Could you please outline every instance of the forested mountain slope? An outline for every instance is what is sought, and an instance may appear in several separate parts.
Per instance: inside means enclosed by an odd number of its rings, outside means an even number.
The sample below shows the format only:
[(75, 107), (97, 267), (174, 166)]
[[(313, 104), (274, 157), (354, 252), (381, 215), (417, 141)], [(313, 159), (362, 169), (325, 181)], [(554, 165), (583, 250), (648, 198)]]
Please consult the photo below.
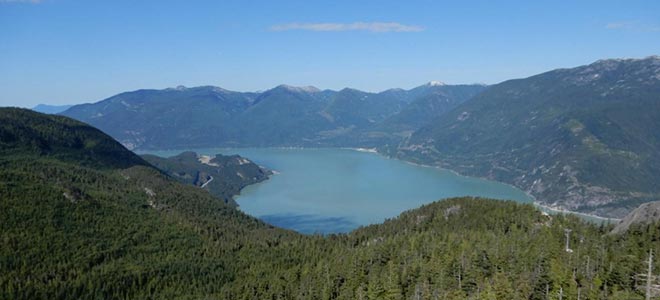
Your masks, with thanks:
[(643, 59), (626, 59), (604, 60), (576, 68), (556, 70), (523, 79), (511, 80), (492, 86), (469, 101), (462, 104), (436, 121), (414, 133), (397, 151), (396, 156), (425, 163), (440, 165), (466, 174), (489, 178), (513, 184), (535, 196), (542, 204), (613, 217), (621, 217), (640, 203), (660, 199), (660, 58), (656, 56)]
[(397, 114), (393, 115), (383, 122), (379, 127), (386, 131), (401, 132), (412, 132), (426, 125), (430, 124), (445, 113), (452, 110), (459, 105), (469, 100), (486, 88), (486, 86), (472, 85), (456, 85), (450, 86), (435, 82), (433, 82), (408, 91), (408, 93), (413, 100)]
[(195, 294), (213, 295), (221, 290), (224, 284), (235, 279), (239, 264), (234, 256), (237, 250), (264, 247), (294, 233), (274, 228), (243, 214), (201, 189), (180, 184), (166, 177), (139, 157), (96, 129), (65, 117), (43, 115), (26, 110), (2, 108), (0, 114), (2, 152), (0, 156), (0, 290), (0, 299), (174, 298)]
[[(305, 299), (555, 299), (561, 296), (566, 299), (628, 299), (643, 299), (643, 283), (638, 275), (646, 272), (645, 260), (649, 249), (660, 252), (660, 224), (632, 225), (624, 235), (605, 235), (612, 227), (591, 225), (573, 217), (543, 215), (532, 206), (494, 200), (459, 198), (437, 202), (403, 213), (397, 218), (340, 235), (306, 236), (275, 228), (242, 213), (201, 189), (176, 182), (120, 146), (111, 152), (83, 151), (73, 145), (60, 143), (74, 136), (84, 145), (91, 141), (98, 145), (119, 145), (93, 128), (65, 118), (48, 116), (17, 109), (0, 109), (0, 121), (2, 125), (0, 167), (0, 299)], [(568, 240), (571, 251), (566, 251), (565, 229), (572, 230)], [(82, 162), (72, 157), (78, 153), (86, 153)], [(50, 139), (45, 139), (35, 132), (49, 132)], [(129, 162), (115, 163), (114, 157), (123, 157)], [(36, 151), (20, 152), (36, 145)]]
[(194, 152), (184, 152), (178, 155), (166, 158), (147, 154), (140, 156), (145, 160), (177, 181), (207, 189), (213, 195), (224, 200), (231, 205), (237, 205), (233, 199), (233, 196), (238, 195), (245, 186), (266, 180), (273, 172), (261, 167), (246, 158), (236, 155), (224, 155), (218, 154), (212, 157), (210, 156), (199, 155)]
[(0, 153), (5, 157), (38, 157), (46, 159), (54, 159), (86, 166), (99, 168), (125, 168), (137, 165), (149, 165), (144, 160), (131, 152), (99, 130), (81, 122), (66, 117), (40, 114), (25, 109), (11, 108), (1, 108), (0, 113)]

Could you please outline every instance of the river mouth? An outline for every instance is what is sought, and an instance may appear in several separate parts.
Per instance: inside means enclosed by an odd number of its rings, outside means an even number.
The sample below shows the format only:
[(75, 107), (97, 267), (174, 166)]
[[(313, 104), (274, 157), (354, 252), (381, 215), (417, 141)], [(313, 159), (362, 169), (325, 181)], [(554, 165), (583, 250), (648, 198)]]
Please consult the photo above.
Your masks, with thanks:
[[(246, 187), (236, 199), (242, 211), (274, 225), (307, 234), (318, 233), (324, 234), (348, 232), (358, 227), (378, 223), (397, 216), (404, 211), (445, 198), (465, 196), (473, 196), (511, 200), (523, 203), (532, 203), (533, 199), (523, 191), (506, 184), (473, 177), (462, 176), (448, 170), (416, 165), (370, 152), (336, 148), (202, 148), (189, 150), (205, 155), (224, 154), (238, 154), (277, 172), (269, 180)], [(149, 153), (166, 157), (178, 154), (183, 150), (170, 151), (149, 151)]]

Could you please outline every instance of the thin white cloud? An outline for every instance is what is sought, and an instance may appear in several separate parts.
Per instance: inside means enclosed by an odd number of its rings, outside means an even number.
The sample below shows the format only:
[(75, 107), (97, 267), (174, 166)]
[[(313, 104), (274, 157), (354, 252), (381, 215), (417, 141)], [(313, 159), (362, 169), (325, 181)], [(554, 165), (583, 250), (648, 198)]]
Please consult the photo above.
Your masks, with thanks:
[(660, 25), (650, 25), (635, 21), (623, 21), (621, 22), (613, 22), (606, 24), (605, 28), (612, 30), (630, 30), (648, 32), (660, 32)]
[(628, 29), (632, 27), (632, 23), (630, 22), (611, 22), (613, 23), (609, 23), (604, 27), (607, 29)]
[(356, 22), (352, 23), (292, 23), (275, 25), (268, 28), (272, 31), (280, 31), (301, 30), (326, 32), (349, 31), (387, 32), (419, 32), (424, 30), (424, 27), (413, 25), (407, 25), (394, 22)]

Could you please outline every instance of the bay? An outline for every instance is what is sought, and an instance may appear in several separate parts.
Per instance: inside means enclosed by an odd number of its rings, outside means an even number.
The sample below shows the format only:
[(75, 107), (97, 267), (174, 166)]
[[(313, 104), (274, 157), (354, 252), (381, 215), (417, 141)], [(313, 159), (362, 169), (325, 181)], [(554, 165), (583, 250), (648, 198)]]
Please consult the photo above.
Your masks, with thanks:
[[(530, 203), (534, 200), (521, 190), (505, 184), (478, 178), (462, 176), (448, 170), (416, 165), (399, 160), (387, 158), (378, 154), (350, 149), (268, 148), (205, 148), (189, 150), (205, 155), (224, 154), (238, 154), (276, 172), (268, 181), (246, 187), (236, 199), (241, 210), (273, 225), (306, 233), (331, 233), (346, 232), (363, 225), (378, 223), (398, 215), (402, 212), (444, 198), (463, 196), (476, 196)], [(149, 151), (153, 154), (166, 157), (178, 154), (180, 151)]]

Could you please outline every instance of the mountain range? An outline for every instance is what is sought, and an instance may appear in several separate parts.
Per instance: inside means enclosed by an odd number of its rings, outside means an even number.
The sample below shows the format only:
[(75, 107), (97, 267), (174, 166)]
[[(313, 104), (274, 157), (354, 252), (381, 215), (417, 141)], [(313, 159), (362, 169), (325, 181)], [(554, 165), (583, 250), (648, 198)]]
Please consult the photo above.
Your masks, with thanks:
[[(184, 184), (173, 174), (159, 170), (99, 130), (66, 117), (42, 114), (22, 109), (0, 107), (0, 299), (443, 299), (643, 299), (645, 284), (640, 274), (647, 274), (647, 253), (660, 251), (660, 224), (653, 221), (642, 223), (628, 222), (625, 229), (611, 234), (612, 225), (588, 223), (572, 215), (546, 215), (529, 204), (473, 198), (458, 198), (435, 202), (407, 212), (385, 222), (357, 229), (349, 233), (325, 236), (300, 234), (271, 226), (247, 215), (193, 183)], [(193, 153), (183, 153), (183, 162), (200, 158)], [(657, 297), (660, 291), (653, 286), (650, 296)], [(659, 265), (656, 259), (651, 266), (656, 271)], [(236, 157), (225, 160), (231, 164)]]
[(433, 83), (409, 90), (393, 89), (378, 93), (370, 93), (348, 88), (338, 91), (326, 90), (322, 91), (313, 87), (295, 87), (284, 85), (259, 93), (242, 93), (209, 86), (190, 88), (181, 87), (162, 90), (141, 90), (123, 93), (92, 104), (76, 105), (61, 114), (83, 121), (100, 129), (109, 134), (131, 149), (170, 149), (215, 146), (304, 146), (309, 147), (357, 145), (379, 145), (410, 133), (422, 125), (475, 95), (484, 89), (484, 85), (462, 85), (456, 86)]
[(349, 88), (338, 91), (282, 85), (261, 93), (239, 93), (215, 87), (179, 88), (160, 90), (142, 90), (120, 94), (96, 103), (73, 106), (62, 114), (88, 123), (104, 131), (131, 149), (168, 149), (223, 146), (234, 147), (288, 146), (311, 147), (353, 147), (376, 148), (382, 154), (423, 164), (451, 169), (463, 174), (493, 179), (511, 184), (527, 192), (543, 205), (611, 217), (621, 217), (641, 203), (660, 198), (660, 134), (660, 57), (655, 56), (642, 59), (609, 59), (574, 68), (554, 70), (527, 78), (511, 80), (490, 86), (478, 85), (447, 85), (435, 81), (409, 90), (393, 89), (373, 94)]

